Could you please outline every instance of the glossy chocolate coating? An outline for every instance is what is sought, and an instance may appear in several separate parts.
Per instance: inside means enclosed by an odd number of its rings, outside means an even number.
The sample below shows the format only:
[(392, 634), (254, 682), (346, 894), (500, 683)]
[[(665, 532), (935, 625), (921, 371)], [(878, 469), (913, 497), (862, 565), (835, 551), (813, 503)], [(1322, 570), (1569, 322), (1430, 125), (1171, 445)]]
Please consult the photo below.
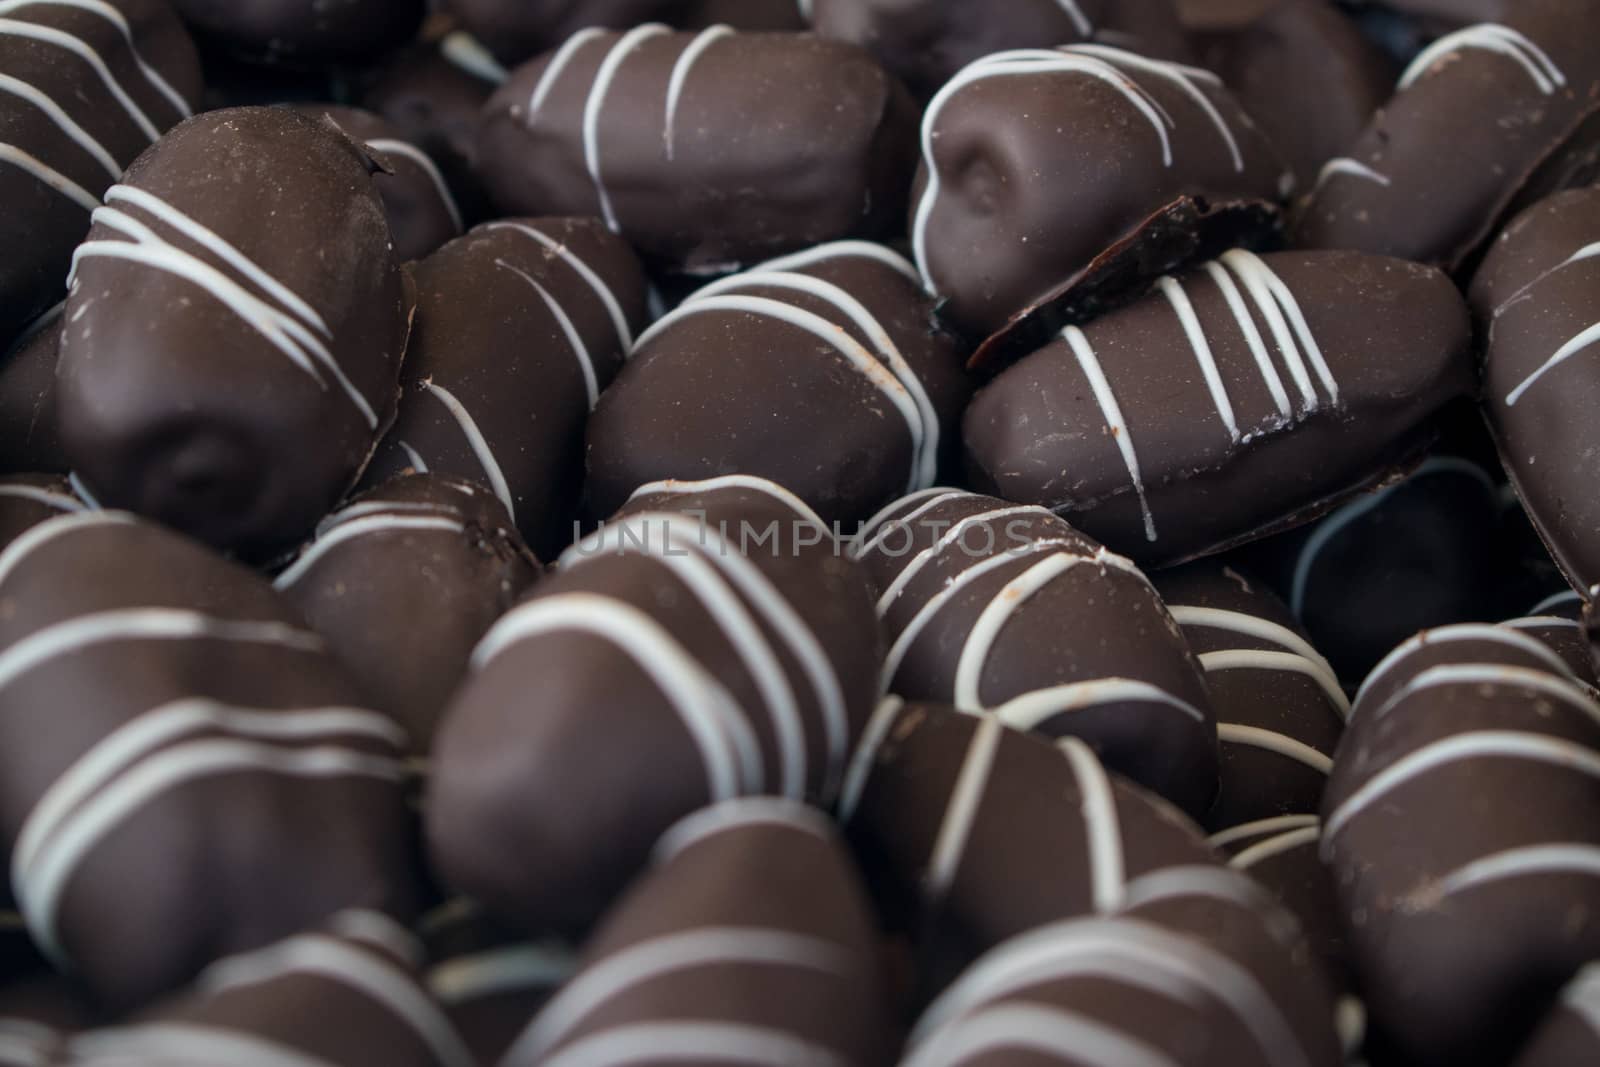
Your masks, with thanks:
[(839, 813), (874, 888), (885, 920), (917, 941), (924, 991), (936, 991), (980, 955), (1010, 937), (1054, 920), (1117, 910), (1122, 905), (1128, 882), (1153, 870), (1215, 862), (1194, 825), (1167, 804), (1104, 769), (1088, 747), (1072, 737), (1053, 741), (1008, 727), (996, 716), (974, 716), (937, 704), (908, 704), (890, 697), (875, 716), (854, 759)]
[(819, 34), (867, 47), (917, 94), (927, 99), (968, 63), (995, 52), (1097, 41), (1162, 59), (1188, 59), (1186, 43), (1172, 0), (1141, 0), (1137, 3), (1120, 3), (1115, 0), (1013, 0), (1004, 4), (973, 4), (960, 0), (811, 0), (811, 24)]
[(1349, 941), (1372, 1019), (1409, 1064), (1500, 1064), (1554, 999), (1559, 985), (1600, 952), (1600, 883), (1593, 877), (1600, 851), (1600, 812), (1593, 781), (1600, 770), (1600, 708), (1559, 657), (1541, 643), (1511, 627), (1459, 626), (1424, 632), (1391, 654), (1369, 677), (1357, 701), (1323, 806), (1324, 859), (1334, 870)]
[(0, 478), (0, 549), (6, 547), (30, 529), (52, 518), (85, 510), (84, 502), (74, 493), (66, 479), (52, 475), (14, 475)]
[(383, 162), (388, 169), (372, 175), (384, 206), (396, 254), (405, 262), (423, 258), (463, 232), (462, 214), (437, 164), (418, 146), (407, 140), (402, 132), (379, 115), (361, 109), (318, 103), (296, 105), (295, 110), (314, 120), (329, 119), (353, 140), (362, 143)]
[(1346, 252), (1290, 252), (1259, 256), (1237, 249), (1199, 271), (1161, 282), (1138, 302), (1063, 335), (1008, 370), (978, 393), (965, 417), (964, 434), (974, 486), (1013, 501), (1050, 507), (1111, 548), (1146, 563), (1177, 562), (1238, 544), (1315, 517), (1413, 460), (1432, 435), (1431, 421), (1446, 403), (1473, 390), (1469, 319), (1455, 286), (1439, 271), (1391, 259)]
[(1547, 646), (1560, 657), (1572, 673), (1583, 685), (1592, 689), (1600, 688), (1600, 679), (1586, 632), (1586, 614), (1584, 602), (1574, 594), (1569, 598), (1550, 603), (1529, 615), (1501, 622), (1501, 626), (1517, 630)]
[(799, 34), (735, 34), (722, 27), (694, 35), (649, 23), (625, 34), (598, 31), (574, 36), (560, 49), (518, 68), (485, 108), (477, 145), (477, 163), (492, 197), (503, 213), (597, 215), (657, 266), (697, 273), (721, 272), (836, 238), (877, 236), (899, 223), (914, 162), (914, 107), (905, 91), (859, 47)]
[(500, 498), (538, 554), (552, 557), (572, 542), (583, 473), (583, 427), (602, 390), (613, 381), (647, 315), (645, 277), (631, 249), (594, 219), (506, 219), (481, 226), (415, 266), (419, 304), (403, 379), (405, 387), (399, 419), (377, 453), (366, 480), (369, 485), (409, 468), (432, 471), (480, 483)]
[(1512, 1067), (1562, 1067), (1566, 1065), (1600, 1061), (1600, 1028), (1595, 1025), (1600, 1015), (1600, 964), (1589, 964), (1562, 990), (1559, 1002), (1549, 1013), (1512, 1063)]
[(1283, 603), (1266, 588), (1218, 562), (1204, 561), (1154, 576), (1155, 585), (1203, 668), (1219, 728), (1221, 790), (1203, 825), (1214, 832), (1277, 816), (1317, 812), (1350, 705), (1330, 664), (1313, 646)]
[(914, 191), (910, 224), (917, 265), (929, 289), (943, 299), (942, 314), (978, 338), (993, 333), (1018, 314), (1050, 301), (1064, 288), (1087, 283), (1105, 255), (1122, 242), (1139, 244), (1152, 217), (1186, 199), (1203, 201), (1213, 224), (1235, 209), (1265, 210), (1289, 189), (1281, 160), (1214, 74), (1100, 46), (1004, 52), (972, 63), (943, 87), (923, 115), (923, 161)]
[(476, 1061), (438, 1003), (431, 998), (421, 980), (422, 948), (413, 936), (386, 914), (350, 909), (332, 916), (325, 925), (255, 951), (222, 959), (205, 970), (187, 993), (137, 1018), (74, 1037), (67, 1046), (68, 1060), (75, 1067), (118, 1067), (188, 1063), (313, 1063), (321, 1067), (476, 1067)]
[(1017, 1067), (1022, 1064), (1181, 1064), (1191, 1067), (1333, 1067), (1343, 1062), (1334, 1022), (1334, 1002), (1292, 920), (1245, 877), (1210, 865), (1157, 870), (1129, 882), (1125, 907), (1117, 914), (1054, 922), (1009, 940), (981, 959), (927, 1011), (914, 1030), (903, 1067)]
[(173, 0), (173, 6), (198, 32), (234, 52), (255, 60), (313, 64), (357, 60), (377, 55), (404, 42), (418, 30), (427, 6), (426, 0), (341, 0), (335, 4), (322, 0)]
[(412, 307), (409, 281), (400, 269), (372, 175), (378, 164), (336, 128), (275, 107), (206, 113), (181, 125), (138, 161), (109, 196), (77, 258), (60, 353), (57, 416), (68, 456), (88, 489), (104, 504), (143, 513), (218, 546), (256, 557), (301, 539), (355, 481), (394, 415)]
[(1354, 141), (1391, 93), (1397, 71), (1388, 56), (1366, 38), (1350, 18), (1327, 0), (1271, 0), (1262, 14), (1239, 28), (1202, 37), (1197, 46), (1205, 66), (1217, 73), (1287, 161), (1297, 178), (1297, 189), (1310, 190), (1322, 167)]
[(851, 526), (906, 492), (931, 486), (956, 451), (958, 417), (972, 391), (961, 365), (965, 350), (955, 337), (934, 325), (932, 304), (916, 285), (911, 267), (902, 257), (878, 245), (842, 241), (771, 262), (703, 288), (640, 337), (625, 369), (601, 399), (588, 426), (589, 509), (600, 516), (618, 507), (637, 486), (661, 478), (703, 478), (733, 472), (769, 477), (798, 494), (827, 520)]
[(369, 706), (391, 715), (405, 726), (414, 754), (425, 755), (449, 698), (466, 673), (472, 649), (487, 630), (534, 581), (539, 568), (501, 504), (485, 489), (433, 475), (416, 475), (398, 478), (356, 499), (320, 524), (316, 538), (274, 582), (327, 642), (331, 653), (346, 667)]
[(1432, 455), (1403, 478), (1349, 500), (1314, 523), (1245, 547), (1239, 558), (1256, 573), (1265, 575), (1346, 684), (1353, 687), (1396, 645), (1420, 629), (1495, 618), (1504, 612), (1495, 579), (1505, 568), (1495, 534), (1501, 492), (1489, 473), (1476, 462), (1457, 455)]
[(10, 350), (0, 357), (0, 471), (23, 473), (44, 471), (66, 473), (70, 466), (60, 442), (56, 421), (56, 371), (61, 337), (64, 329), (64, 301), (30, 324)]
[(1589, 458), (1598, 442), (1592, 408), (1600, 398), (1600, 367), (1594, 347), (1600, 332), (1596, 304), (1600, 297), (1600, 259), (1593, 258), (1595, 242), (1600, 241), (1600, 188), (1558, 193), (1520, 215), (1494, 243), (1472, 284), (1472, 304), (1486, 342), (1483, 403), (1509, 478), (1552, 556), (1575, 589), (1586, 590), (1600, 581), (1600, 502), (1592, 491), (1593, 465)]
[(684, 6), (684, 0), (443, 0), (443, 6), (470, 32), (479, 38), (502, 62), (513, 64), (560, 45), (582, 30), (595, 27), (623, 30), (646, 22), (653, 18), (670, 16)]
[(1522, 0), (1503, 23), (1473, 26), (1439, 40), (1422, 52), (1402, 76), (1395, 93), (1343, 156), (1328, 163), (1297, 224), (1292, 238), (1299, 248), (1351, 248), (1428, 263), (1452, 272), (1470, 266), (1475, 254), (1510, 214), (1541, 194), (1594, 180), (1600, 162), (1600, 56), (1589, 44), (1600, 31), (1600, 6), (1563, 0)]
[(551, 1001), (502, 1060), (503, 1067), (589, 1063), (627, 1048), (652, 1049), (662, 1062), (805, 1063), (874, 1067), (891, 1061), (891, 1017), (880, 973), (879, 944), (862, 887), (846, 848), (826, 818), (789, 800), (755, 798), (722, 803), (680, 821), (661, 839), (652, 866), (613, 907), (584, 949), (582, 969)]
[(125, 1010), (181, 985), (212, 960), (286, 936), (346, 907), (411, 908), (413, 854), (401, 789), (403, 732), (381, 714), (360, 710), (353, 686), (291, 608), (260, 578), (177, 534), (117, 512), (82, 512), (51, 519), (11, 543), (0, 559), (0, 751), (8, 754), (0, 774), (0, 851), (10, 859), (12, 887), (35, 941), (58, 966), (69, 966), (104, 1006)]
[(6, 347), (29, 322), (60, 300), (72, 251), (90, 227), (90, 213), (128, 165), (168, 128), (190, 114), (200, 95), (200, 70), (195, 48), (165, 0), (117, 0), (93, 6), (38, 1), (7, 6), (5, 31), (0, 32), (0, 68), (16, 84), (0, 96), (0, 239), (7, 251), (0, 261), (0, 348)]
[(836, 793), (850, 747), (871, 712), (880, 647), (865, 577), (791, 494), (753, 479), (725, 479), (718, 483), (649, 486), (594, 536), (570, 550), (524, 602), (494, 626), (474, 654), (473, 669), (440, 729), (427, 812), (432, 859), (447, 883), (524, 928), (581, 927), (605, 907), (642, 866), (655, 839), (672, 821), (714, 800), (765, 792), (830, 801)]
[(1211, 806), (1217, 787), (1216, 725), (1200, 671), (1175, 622), (1146, 578), (1130, 561), (1109, 552), (1045, 510), (954, 490), (928, 490), (888, 507), (865, 527), (854, 551), (871, 574), (890, 651), (883, 670), (883, 688), (907, 699), (951, 704), (967, 713), (991, 713), (1010, 725), (1052, 737), (1069, 734), (1087, 742), (1112, 769), (1164, 796), (1198, 819)]

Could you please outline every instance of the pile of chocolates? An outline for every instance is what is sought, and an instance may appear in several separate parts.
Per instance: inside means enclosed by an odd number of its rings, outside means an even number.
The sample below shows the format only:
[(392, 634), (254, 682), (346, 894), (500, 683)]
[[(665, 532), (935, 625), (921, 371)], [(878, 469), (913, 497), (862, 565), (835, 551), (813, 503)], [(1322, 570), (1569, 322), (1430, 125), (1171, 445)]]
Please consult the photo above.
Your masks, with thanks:
[(0, 1067), (1575, 1067), (1600, 1063), (1600, 248), (1600, 0), (0, 0), (0, 911)]

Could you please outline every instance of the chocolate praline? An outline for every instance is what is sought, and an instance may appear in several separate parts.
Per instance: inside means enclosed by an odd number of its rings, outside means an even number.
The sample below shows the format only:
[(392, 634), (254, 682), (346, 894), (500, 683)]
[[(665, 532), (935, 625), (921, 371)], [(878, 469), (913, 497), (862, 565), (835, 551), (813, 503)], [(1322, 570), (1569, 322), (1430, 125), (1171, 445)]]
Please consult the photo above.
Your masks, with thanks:
[(179, 126), (136, 163), (98, 211), (88, 240), (77, 249), (59, 361), (57, 415), (65, 452), (85, 485), (104, 505), (138, 511), (242, 556), (265, 556), (302, 538), (353, 484), (394, 415), (414, 297), (393, 248), (383, 206), (371, 177), (380, 164), (336, 128), (277, 107), (208, 112)]
[(0, 349), (7, 347), (25, 326), (60, 300), (73, 248), (83, 239), (102, 196), (134, 159), (197, 106), (202, 85), (196, 50), (166, 0), (132, 0), (71, 4), (34, 0), (5, 6), (6, 31), (0, 34), (0, 68), (8, 77), (8, 88), (0, 98), (0, 242), (7, 251), (0, 259)]

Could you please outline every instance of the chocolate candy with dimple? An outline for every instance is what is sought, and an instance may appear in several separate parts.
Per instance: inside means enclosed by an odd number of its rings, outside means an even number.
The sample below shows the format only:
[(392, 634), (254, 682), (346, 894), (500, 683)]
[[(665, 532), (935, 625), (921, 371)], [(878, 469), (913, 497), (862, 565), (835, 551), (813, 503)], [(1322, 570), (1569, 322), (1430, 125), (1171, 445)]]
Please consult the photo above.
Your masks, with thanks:
[(195, 48), (165, 0), (119, 0), (71, 3), (30, 0), (0, 6), (0, 70), (6, 74), (6, 90), (0, 94), (0, 203), (6, 206), (0, 225), (0, 244), (7, 250), (0, 262), (0, 348), (5, 347), (28, 322), (59, 300), (72, 249), (82, 240), (102, 196), (137, 155), (195, 108), (202, 84)]
[(1326, 164), (1292, 234), (1297, 247), (1355, 249), (1433, 264), (1453, 273), (1471, 266), (1476, 253), (1511, 213), (1544, 193), (1586, 183), (1600, 171), (1600, 56), (1590, 44), (1600, 32), (1600, 5), (1569, 0), (1521, 0), (1502, 23), (1479, 24), (1444, 37), (1423, 50), (1403, 74), (1393, 96), (1344, 155)]
[(879, 596), (877, 607), (890, 648), (882, 673), (882, 687), (908, 699), (947, 703), (971, 714), (990, 714), (1019, 729), (1082, 738), (1111, 768), (1171, 800), (1197, 819), (1210, 807), (1217, 787), (1217, 733), (1203, 679), (1181, 633), (1145, 576), (1131, 562), (1104, 549), (1043, 508), (1017, 505), (957, 490), (935, 489), (908, 497), (880, 513), (861, 532), (854, 553), (866, 566)]
[(403, 723), (415, 755), (427, 754), (439, 718), (466, 670), (471, 651), (482, 635), (533, 582), (539, 570), (500, 502), (484, 489), (431, 474), (398, 478), (358, 498), (322, 522), (313, 541), (273, 583), (327, 641), (331, 652), (348, 670), (369, 704)]
[(1600, 501), (1593, 492), (1593, 452), (1600, 444), (1592, 415), (1600, 394), (1600, 257), (1600, 188), (1568, 191), (1546, 199), (1517, 218), (1494, 243), (1471, 287), (1472, 304), (1487, 340), (1484, 370), (1484, 406), (1508, 475), (1529, 516), (1566, 578), (1581, 592), (1600, 582)]
[(625, 510), (563, 556), (554, 573), (490, 630), (473, 655), (473, 669), (440, 728), (427, 813), (431, 855), (445, 880), (496, 914), (528, 928), (580, 927), (595, 917), (643, 864), (653, 841), (672, 821), (712, 801), (763, 792), (829, 801), (837, 792), (849, 751), (871, 711), (880, 645), (865, 578), (840, 550), (825, 525), (789, 492), (758, 479), (734, 478), (644, 487)]
[(388, 169), (372, 176), (383, 202), (396, 253), (402, 261), (421, 259), (463, 232), (462, 212), (436, 163), (418, 146), (405, 139), (401, 132), (380, 116), (361, 109), (314, 102), (295, 106), (295, 110), (311, 119), (329, 119), (350, 138), (361, 143), (382, 160)]
[(1115, 914), (1053, 922), (1005, 942), (982, 958), (931, 1006), (914, 1028), (903, 1067), (1006, 1067), (1023, 1063), (1084, 1063), (1152, 1067), (1335, 1067), (1342, 1062), (1333, 1000), (1292, 920), (1244, 876), (1212, 865), (1160, 869), (1129, 881), (1124, 907)]
[(1016, 502), (1051, 507), (1093, 537), (1145, 564), (1179, 562), (1236, 545), (1318, 516), (1360, 488), (1380, 481), (1412, 462), (1432, 438), (1434, 417), (1448, 402), (1473, 391), (1470, 323), (1463, 302), (1446, 275), (1419, 265), (1351, 252), (1290, 252), (1261, 255), (1237, 249), (1187, 275), (1163, 278), (1140, 301), (1079, 328), (1074, 325), (981, 390), (966, 413), (963, 431), (975, 486)]
[(1553, 650), (1514, 628), (1471, 625), (1426, 631), (1402, 646), (1372, 672), (1360, 693), (1323, 802), (1323, 858), (1333, 869), (1352, 953), (1373, 1021), (1409, 1064), (1500, 1064), (1555, 998), (1559, 984), (1600, 953), (1600, 806), (1594, 785), (1600, 774), (1600, 707)]
[(932, 324), (932, 305), (916, 285), (914, 271), (901, 256), (879, 245), (841, 241), (771, 262), (702, 288), (638, 339), (627, 366), (602, 398), (588, 426), (589, 510), (601, 516), (620, 505), (635, 487), (657, 479), (710, 477), (735, 472), (771, 478), (800, 496), (826, 519), (852, 525), (906, 492), (929, 487), (954, 454), (956, 423), (972, 389), (960, 366), (964, 350), (956, 339)]
[(478, 1067), (478, 1063), (440, 1005), (432, 999), (421, 980), (422, 949), (416, 938), (384, 913), (350, 909), (334, 915), (320, 926), (258, 950), (222, 959), (206, 969), (183, 995), (137, 1018), (75, 1036), (67, 1043), (64, 1062), (76, 1067), (125, 1067), (129, 1064), (227, 1063), (238, 1064), (315, 1064), (319, 1067)]
[(19, 909), (40, 948), (112, 1009), (130, 1009), (185, 982), (212, 959), (286, 936), (346, 906), (411, 909), (415, 874), (410, 822), (402, 799), (404, 731), (384, 716), (359, 708), (354, 687), (292, 609), (261, 578), (182, 537), (119, 512), (82, 512), (52, 519), (31, 529), (0, 554), (0, 753), (0, 835)]
[[(942, 301), (941, 313), (977, 338), (992, 334), (1026, 311), (1033, 320), (1051, 319), (1072, 289), (1086, 290), (1108, 282), (1123, 290), (1212, 244), (1271, 227), (1277, 199), (1293, 184), (1279, 157), (1214, 74), (1095, 44), (1056, 49), (1017, 50), (985, 57), (963, 69), (935, 95), (922, 118), (923, 160), (912, 199), (911, 236), (917, 265), (928, 289)], [(1176, 225), (1163, 216), (1173, 211), (1185, 216)], [(1115, 259), (1120, 264), (1108, 280), (1103, 274)]]
[(434, 472), (480, 483), (500, 499), (538, 553), (550, 557), (571, 543), (581, 487), (583, 426), (604, 389), (613, 381), (646, 318), (646, 281), (633, 251), (595, 219), (511, 219), (485, 224), (416, 265), (418, 312), (403, 378), (405, 390), (397, 423), (380, 448), (365, 481), (369, 486), (406, 469)]
[(173, 0), (174, 7), (198, 32), (232, 52), (259, 62), (313, 65), (355, 61), (377, 55), (407, 40), (419, 27), (427, 6), (426, 0), (342, 0), (336, 4), (320, 0)]
[(750, 798), (716, 805), (679, 821), (659, 840), (652, 866), (615, 906), (585, 947), (582, 968), (523, 1032), (501, 1062), (506, 1067), (574, 1067), (579, 1064), (623, 1062), (647, 1054), (664, 1062), (829, 1064), (838, 1067), (877, 1067), (892, 1060), (892, 1018), (882, 981), (878, 939), (857, 874), (835, 829), (823, 815), (789, 800)]
[(624, 34), (584, 30), (555, 51), (518, 69), (488, 103), (481, 122), (476, 159), (491, 195), (507, 214), (596, 214), (657, 266), (696, 273), (721, 272), (836, 238), (878, 236), (900, 220), (914, 160), (914, 106), (905, 90), (858, 47), (803, 34), (738, 34), (719, 26), (694, 35), (647, 23)]
[(58, 420), (67, 455), (90, 492), (104, 504), (140, 512), (222, 548), (261, 557), (301, 539), (354, 483), (395, 412), (413, 302), (372, 177), (379, 164), (336, 128), (280, 108), (246, 108), (207, 113), (180, 125), (135, 164), (97, 212), (88, 240), (77, 249), (58, 369)]
[(922, 98), (932, 95), (964, 66), (984, 56), (1006, 50), (1098, 41), (1163, 59), (1187, 59), (1187, 48), (1172, 0), (1143, 0), (1131, 4), (1108, 0), (1013, 0), (1001, 5), (977, 5), (960, 0), (809, 0), (811, 23), (819, 34), (865, 46)]
[(1097, 757), (1075, 737), (1052, 741), (1009, 728), (998, 717), (968, 715), (938, 704), (908, 704), (890, 697), (874, 716), (853, 759), (839, 813), (878, 896), (883, 917), (918, 943), (924, 992), (937, 990), (973, 960), (1009, 937), (1058, 919), (1114, 911), (1122, 905), (1129, 882), (1153, 870), (1216, 862), (1191, 822), (1165, 803), (1103, 769)]

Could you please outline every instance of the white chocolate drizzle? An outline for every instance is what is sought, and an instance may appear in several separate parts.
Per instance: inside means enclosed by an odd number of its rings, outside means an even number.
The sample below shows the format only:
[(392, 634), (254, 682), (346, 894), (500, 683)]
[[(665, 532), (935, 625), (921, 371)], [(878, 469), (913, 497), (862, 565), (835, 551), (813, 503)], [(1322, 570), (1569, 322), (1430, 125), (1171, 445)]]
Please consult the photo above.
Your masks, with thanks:
[(1293, 814), (1271, 817), (1240, 824), (1215, 833), (1206, 840), (1216, 849), (1255, 837), (1274, 837), (1286, 831), (1321, 825), (1319, 818), (1311, 814)]
[(1230, 867), (1237, 870), (1247, 870), (1259, 864), (1299, 848), (1315, 845), (1321, 840), (1321, 830), (1317, 824), (1286, 831), (1254, 844), (1238, 853), (1227, 862)]
[(649, 23), (637, 27), (620, 36), (601, 63), (584, 107), (582, 129), (585, 163), (596, 193), (601, 216), (613, 233), (620, 232), (621, 228), (602, 174), (599, 139), (601, 114), (616, 74), (629, 56), (648, 39), (671, 34), (671, 30), (661, 23)]
[(597, 373), (594, 361), (569, 315), (539, 281), (526, 272), (498, 257), (495, 261), (496, 267), (506, 270), (534, 289), (556, 321), (570, 349), (578, 361), (585, 385), (588, 407), (591, 412), (597, 404), (600, 392)]
[(1112, 785), (1099, 760), (1083, 742), (1075, 738), (1063, 738), (1056, 744), (1069, 763), (1080, 794), (1087, 846), (1087, 859), (1093, 889), (1092, 897), (1095, 910), (1107, 914), (1123, 906), (1126, 884), (1125, 862), (1121, 828)]
[(668, 863), (690, 847), (730, 832), (740, 832), (758, 827), (769, 833), (774, 830), (803, 834), (813, 841), (831, 845), (836, 839), (834, 826), (824, 814), (807, 804), (784, 797), (767, 795), (747, 795), (701, 809), (681, 819), (662, 834), (652, 853), (651, 861), (656, 867)]
[(1067, 326), (1062, 333), (1094, 395), (1108, 430), (1120, 452), (1139, 502), (1147, 541), (1153, 543), (1158, 540), (1157, 529), (1148, 499), (1135, 444), (1119, 403), (1090, 342), (1082, 329), (1076, 326)]
[(491, 446), (465, 405), (450, 391), (428, 379), (421, 383), (424, 389), (442, 404), (458, 426), (485, 475), (490, 487), (515, 522), (516, 516), (515, 501), (507, 481)]
[[(666, 1061), (711, 1063), (716, 1062), (795, 1065), (799, 1067), (848, 1067), (845, 1060), (828, 1048), (810, 1042), (780, 1029), (736, 1023), (701, 1021), (671, 1021), (616, 1026), (587, 1037), (538, 1062), (540, 1067), (593, 1067)], [(506, 1058), (503, 1067), (525, 1067), (535, 1061)]]
[(675, 132), (677, 111), (688, 77), (694, 66), (702, 56), (717, 40), (734, 35), (734, 30), (727, 25), (720, 24), (709, 27), (693, 38), (675, 63), (671, 73), (666, 97), (663, 139), (667, 161), (672, 162), (675, 156)]
[(530, 97), (528, 107), (528, 119), (530, 123), (538, 117), (550, 93), (578, 51), (590, 42), (605, 35), (606, 30), (596, 27), (588, 27), (570, 36), (557, 51), (547, 64)]
[(296, 560), (292, 565), (274, 580), (274, 587), (281, 591), (289, 589), (301, 581), (318, 562), (339, 545), (376, 534), (409, 533), (426, 531), (460, 535), (466, 531), (463, 522), (441, 516), (412, 516), (392, 514), (374, 514), (336, 523), (325, 530)]
[[(330, 373), (370, 428), (377, 427), (378, 417), (365, 396), (351, 383), (326, 343), (333, 337), (322, 317), (303, 300), (222, 237), (149, 192), (120, 184), (106, 192), (106, 206), (96, 209), (92, 220), (131, 239), (97, 239), (81, 244), (73, 255), (72, 278), (76, 275), (82, 259), (103, 258), (123, 260), (174, 275), (194, 285), (231, 310), (323, 388), (328, 388), (322, 371)], [(237, 280), (155, 232), (151, 227), (115, 205), (120, 202), (141, 210), (223, 260), (242, 280)], [(278, 306), (246, 289), (246, 283), (267, 294)]]
[(611, 320), (621, 349), (626, 352), (634, 346), (634, 339), (625, 314), (615, 294), (597, 272), (573, 253), (564, 242), (560, 242), (534, 227), (523, 223), (511, 221), (500, 221), (486, 224), (483, 230), (509, 230), (523, 235), (539, 243), (543, 249), (553, 254), (577, 273), (600, 300)]
[(988, 1062), (991, 1057), (1002, 1057), (1006, 1048), (1051, 1055), (1065, 1055), (1067, 1049), (1075, 1061), (1126, 1067), (1183, 1067), (1179, 1062), (1137, 1036), (1079, 1013), (1031, 1002), (1011, 1003), (981, 1009), (954, 1021), (939, 1032), (936, 1039), (921, 1044), (903, 1062), (902, 1067), (956, 1067), (972, 1059)]
[(762, 789), (763, 777), (759, 749), (754, 732), (730, 694), (658, 622), (630, 604), (594, 594), (574, 593), (534, 599), (512, 610), (485, 635), (472, 655), (473, 668), (481, 670), (517, 643), (549, 633), (569, 632), (589, 634), (612, 645), (620, 654), (632, 660), (666, 698), (700, 753), (706, 770), (709, 800), (720, 801)]
[(1578, 842), (1539, 844), (1510, 849), (1481, 858), (1451, 872), (1441, 879), (1440, 892), (1447, 896), (1509, 879), (1533, 876), (1576, 875), (1600, 880), (1600, 846)]
[(1393, 183), (1390, 178), (1370, 166), (1355, 159), (1347, 157), (1339, 157), (1330, 160), (1320, 169), (1312, 191), (1313, 197), (1335, 177), (1346, 176), (1374, 183), (1383, 187), (1388, 187)]
[(1249, 668), (1288, 670), (1304, 674), (1315, 680), (1342, 719), (1349, 716), (1350, 704), (1330, 664), (1307, 640), (1289, 628), (1252, 614), (1225, 609), (1185, 605), (1171, 605), (1168, 610), (1181, 627), (1188, 628), (1221, 630), (1277, 645), (1285, 651), (1279, 655), (1292, 657), (1300, 662), (1277, 658), (1246, 660), (1226, 654), (1233, 651), (1245, 652), (1254, 650), (1228, 650), (1203, 654), (1199, 659), (1206, 671)]
[(389, 138), (378, 138), (366, 142), (368, 147), (379, 153), (404, 158), (422, 171), (429, 180), (451, 221), (454, 233), (459, 234), (463, 232), (463, 219), (453, 194), (433, 159), (414, 145), (404, 140)]
[(1506, 56), (1522, 67), (1542, 94), (1551, 95), (1568, 83), (1566, 77), (1545, 51), (1525, 35), (1504, 25), (1485, 23), (1468, 27), (1439, 39), (1419, 53), (1402, 75), (1398, 84), (1400, 90), (1408, 89), (1435, 68), (1440, 60), (1467, 50), (1486, 51)]
[(197, 1024), (170, 1022), (153, 1022), (87, 1031), (71, 1040), (68, 1046), (70, 1063), (91, 1065), (102, 1059), (114, 1064), (125, 1064), (132, 1058), (146, 1058), (173, 1064), (227, 1064), (231, 1067), (335, 1067), (326, 1060), (254, 1034)]
[(1575, 334), (1538, 368), (1508, 394), (1504, 402), (1507, 408), (1515, 406), (1525, 393), (1549, 372), (1569, 359), (1600, 341), (1600, 321)]
[(1241, 745), (1270, 752), (1305, 766), (1323, 775), (1331, 774), (1333, 763), (1331, 758), (1313, 747), (1285, 734), (1258, 727), (1232, 723), (1218, 723), (1218, 740), (1226, 744)]
[(630, 496), (630, 500), (657, 494), (677, 496), (713, 492), (725, 489), (741, 489), (762, 493), (786, 505), (799, 517), (811, 523), (819, 529), (831, 533), (832, 529), (812, 508), (791, 491), (768, 479), (752, 475), (728, 475), (698, 481), (664, 480), (648, 483), (635, 490)]
[(952, 789), (927, 866), (922, 889), (925, 897), (935, 901), (943, 897), (955, 880), (990, 779), (998, 749), (1005, 732), (1005, 726), (995, 717), (985, 716), (976, 723), (961, 767)]
[(1422, 631), (1401, 643), (1372, 669), (1357, 693), (1356, 704), (1360, 706), (1363, 698), (1377, 682), (1412, 654), (1421, 650), (1451, 643), (1478, 642), (1508, 646), (1539, 661), (1559, 678), (1577, 681), (1569, 665), (1547, 645), (1514, 629), (1496, 625), (1464, 623)]

